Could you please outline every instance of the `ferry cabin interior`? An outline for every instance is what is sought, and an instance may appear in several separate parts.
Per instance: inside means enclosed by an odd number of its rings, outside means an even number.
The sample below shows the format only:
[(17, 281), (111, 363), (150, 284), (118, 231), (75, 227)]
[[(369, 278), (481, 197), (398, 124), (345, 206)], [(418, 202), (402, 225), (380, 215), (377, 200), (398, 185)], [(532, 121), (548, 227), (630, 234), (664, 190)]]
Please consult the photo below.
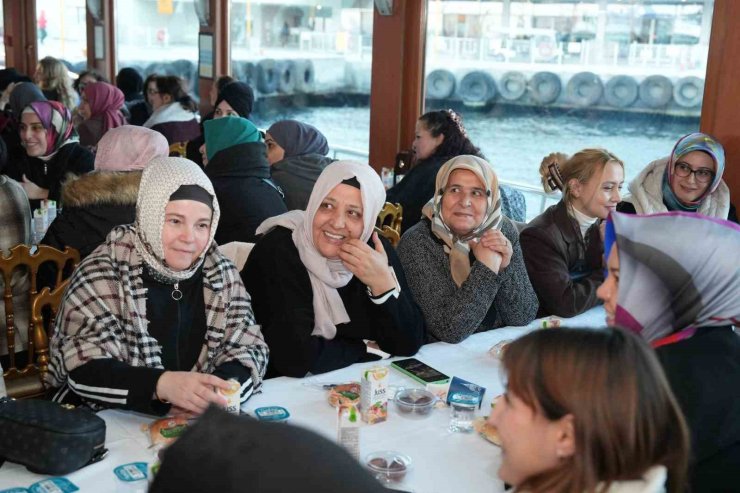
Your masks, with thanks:
[[(468, 25), (464, 11), (474, 4), (481, 8), (487, 4), (498, 9), (504, 18), (521, 9), (531, 12), (574, 9), (576, 4), (587, 4), (594, 11), (592, 28), (575, 27), (567, 42), (600, 37), (600, 32), (619, 37), (618, 26), (608, 26), (601, 12), (606, 10), (607, 0), (576, 2), (569, 0), (499, 0), (488, 2), (442, 2), (438, 0), (374, 0), (357, 1), (324, 2), (333, 5), (335, 10), (347, 7), (362, 11), (358, 19), (362, 26), (370, 25), (373, 35), (364, 50), (371, 53), (369, 93), (369, 163), (379, 171), (384, 166), (392, 166), (397, 152), (410, 147), (414, 137), (416, 119), (424, 112), (427, 77), (425, 57), (428, 47), (428, 24), (443, 3), (458, 4), (457, 25), (439, 24), (440, 31), (459, 31), (464, 36), (486, 37)], [(693, 0), (689, 2), (713, 11), (713, 15), (704, 17), (695, 32), (687, 28), (677, 33), (693, 42), (705, 43), (709, 38), (699, 130), (714, 135), (725, 147), (728, 165), (724, 173), (724, 179), (734, 197), (740, 196), (740, 166), (732, 165), (740, 159), (740, 104), (740, 66), (729, 54), (740, 52), (740, 2), (732, 0)], [(146, 6), (171, 17), (170, 22), (178, 23), (177, 16), (186, 11), (192, 16), (193, 8), (197, 16), (199, 62), (197, 82), (191, 86), (199, 98), (202, 112), (210, 111), (208, 95), (215, 76), (234, 73), (237, 67), (232, 65), (233, 25), (241, 25), (248, 31), (261, 28), (251, 21), (258, 7), (276, 10), (290, 8), (278, 2), (262, 2), (255, 0), (158, 0)], [(79, 0), (66, 3), (77, 5), (77, 24), (69, 23), (69, 15), (63, 18), (68, 30), (85, 26), (82, 66), (96, 69), (112, 81), (122, 66), (116, 37), (124, 27), (117, 18), (135, 4), (118, 0)], [(59, 8), (60, 3), (41, 0), (2, 0), (5, 56), (4, 65), (32, 75), (40, 57), (40, 36), (45, 38), (47, 23), (50, 28), (59, 21), (43, 9)], [(646, 0), (639, 3), (644, 12), (634, 32), (638, 43), (645, 36), (655, 40), (668, 36), (660, 8), (681, 3), (674, 0)], [(331, 21), (331, 8), (313, 0), (295, 0), (297, 16), (301, 9), (312, 9), (311, 28), (319, 30)], [(510, 51), (502, 49), (498, 56), (504, 71)], [(513, 27), (496, 29), (492, 36), (498, 36), (503, 32), (512, 37)], [(289, 37), (288, 22), (273, 35)], [(552, 35), (545, 29), (534, 29), (545, 38)], [(164, 42), (167, 31), (154, 33)], [(537, 135), (523, 135), (521, 139), (536, 139)], [(678, 39), (675, 25), (672, 39)], [(129, 13), (126, 22), (133, 22)]]

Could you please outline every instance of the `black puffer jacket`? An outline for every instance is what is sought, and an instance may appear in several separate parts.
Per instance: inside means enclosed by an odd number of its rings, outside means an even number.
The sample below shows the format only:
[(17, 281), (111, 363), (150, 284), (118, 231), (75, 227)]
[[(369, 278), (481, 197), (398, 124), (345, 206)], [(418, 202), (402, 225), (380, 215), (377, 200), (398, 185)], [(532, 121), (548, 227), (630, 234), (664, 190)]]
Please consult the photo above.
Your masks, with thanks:
[(216, 153), (205, 168), (205, 173), (212, 182), (221, 210), (221, 215), (215, 239), (219, 245), (234, 241), (245, 242), (255, 242), (257, 227), (266, 219), (287, 212), (287, 208), (277, 187), (270, 178), (270, 169), (266, 154), (266, 146), (261, 142), (239, 144), (222, 150)]
[(117, 225), (134, 223), (137, 197), (142, 173), (138, 170), (129, 172), (94, 172), (69, 181), (64, 184), (62, 192), (62, 199), (65, 205), (62, 211), (51, 224), (41, 243), (63, 250), (66, 245), (80, 250), (81, 259), (85, 257), (101, 244), (112, 229)]
[(46, 162), (38, 158), (28, 157), (21, 164), (21, 173), (38, 186), (49, 190), (48, 199), (60, 202), (61, 196), (62, 182), (67, 179), (69, 174), (80, 175), (90, 172), (94, 167), (94, 156), (91, 151), (83, 147), (77, 142), (71, 142), (64, 145)]

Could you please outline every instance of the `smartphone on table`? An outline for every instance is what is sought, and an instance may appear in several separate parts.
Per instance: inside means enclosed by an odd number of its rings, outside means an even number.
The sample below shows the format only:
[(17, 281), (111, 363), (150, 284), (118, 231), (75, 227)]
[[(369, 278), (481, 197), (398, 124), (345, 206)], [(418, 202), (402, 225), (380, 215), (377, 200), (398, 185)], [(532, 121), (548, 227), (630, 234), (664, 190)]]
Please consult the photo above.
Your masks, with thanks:
[(409, 358), (398, 360), (391, 363), (392, 367), (413, 379), (425, 385), (430, 383), (437, 384), (447, 383), (450, 379), (449, 376), (415, 358)]

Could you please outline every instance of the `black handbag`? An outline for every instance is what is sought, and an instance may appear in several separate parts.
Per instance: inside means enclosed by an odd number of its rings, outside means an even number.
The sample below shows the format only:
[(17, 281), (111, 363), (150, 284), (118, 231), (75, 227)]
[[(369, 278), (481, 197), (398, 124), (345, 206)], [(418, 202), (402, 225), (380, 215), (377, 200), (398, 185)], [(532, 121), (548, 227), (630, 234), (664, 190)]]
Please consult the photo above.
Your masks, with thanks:
[(16, 400), (5, 397), (0, 399), (0, 463), (4, 460), (25, 465), (29, 471), (40, 474), (63, 475), (103, 459), (107, 453), (105, 446), (106, 422), (89, 410), (62, 405), (54, 402), (42, 400)]

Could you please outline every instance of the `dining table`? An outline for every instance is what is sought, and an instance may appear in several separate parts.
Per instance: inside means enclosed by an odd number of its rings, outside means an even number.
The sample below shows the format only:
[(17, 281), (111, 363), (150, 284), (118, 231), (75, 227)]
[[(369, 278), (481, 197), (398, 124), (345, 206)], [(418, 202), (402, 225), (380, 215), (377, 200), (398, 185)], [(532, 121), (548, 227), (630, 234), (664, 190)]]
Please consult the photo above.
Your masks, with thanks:
[[(449, 431), (450, 408), (441, 401), (427, 416), (399, 412), (391, 396), (400, 388), (423, 388), (424, 385), (391, 367), (388, 371), (390, 396), (387, 421), (372, 424), (362, 423), (359, 427), (359, 459), (362, 464), (370, 453), (382, 451), (393, 451), (411, 458), (411, 464), (406, 475), (401, 481), (387, 484), (392, 489), (420, 493), (448, 493), (452, 492), (485, 493), (503, 492), (506, 485), (496, 476), (501, 460), (501, 449), (475, 432)], [(64, 481), (53, 486), (49, 477), (32, 473), (20, 465), (6, 462), (0, 468), (0, 493), (73, 491), (90, 492), (146, 491), (145, 485), (135, 489), (119, 480), (113, 472), (117, 466), (144, 461), (149, 469), (158, 461), (157, 449), (150, 447), (147, 425), (159, 418), (122, 410), (110, 409), (98, 412), (107, 424), (106, 448), (110, 451), (105, 459), (64, 476)], [(337, 412), (328, 402), (328, 386), (360, 381), (363, 370), (387, 365), (403, 356), (366, 363), (358, 363), (342, 369), (301, 378), (281, 377), (265, 380), (259, 392), (242, 405), (241, 413), (254, 416), (255, 410), (262, 407), (279, 406), (285, 408), (290, 415), (285, 426), (305, 427), (332, 440), (337, 440)], [(424, 345), (414, 357), (450, 377), (455, 376), (486, 388), (476, 417), (485, 417), (490, 414), (492, 401), (504, 391), (505, 378), (497, 351), (490, 351), (497, 344), (517, 338), (533, 330), (543, 330), (543, 318), (522, 327), (505, 327), (473, 334), (458, 344), (437, 342)], [(570, 319), (559, 320), (564, 327), (604, 327), (605, 311), (599, 306)]]

